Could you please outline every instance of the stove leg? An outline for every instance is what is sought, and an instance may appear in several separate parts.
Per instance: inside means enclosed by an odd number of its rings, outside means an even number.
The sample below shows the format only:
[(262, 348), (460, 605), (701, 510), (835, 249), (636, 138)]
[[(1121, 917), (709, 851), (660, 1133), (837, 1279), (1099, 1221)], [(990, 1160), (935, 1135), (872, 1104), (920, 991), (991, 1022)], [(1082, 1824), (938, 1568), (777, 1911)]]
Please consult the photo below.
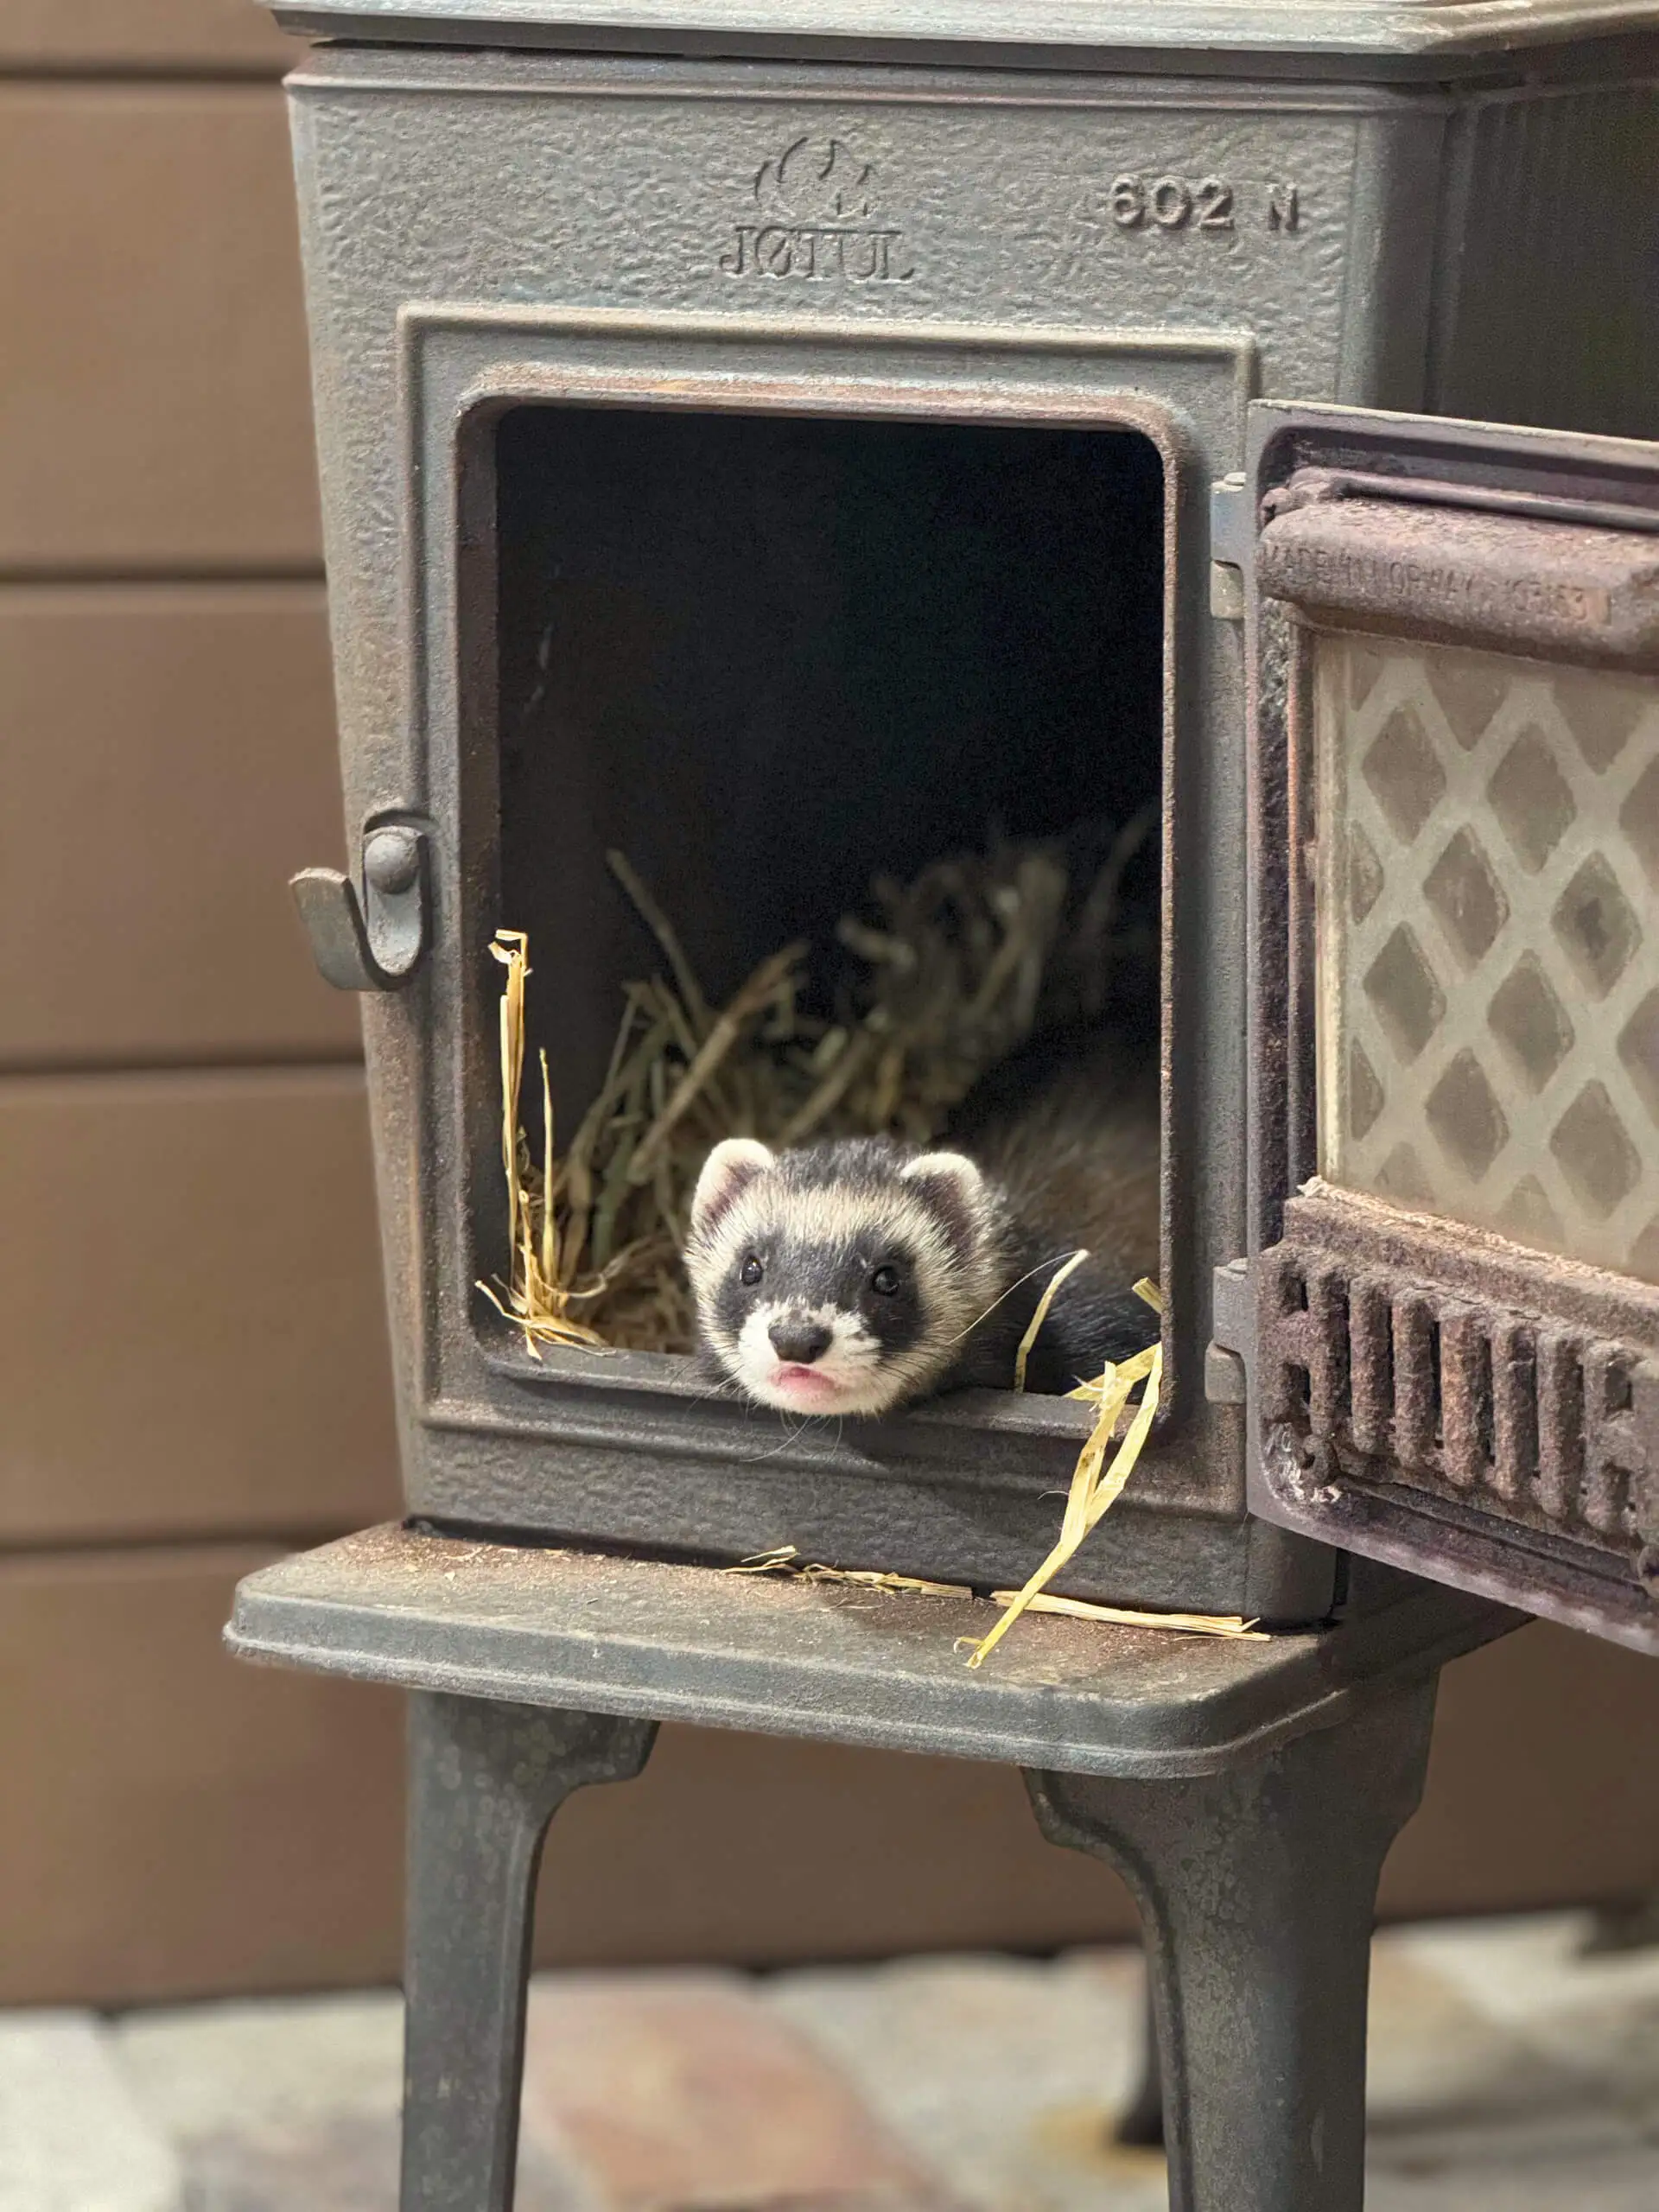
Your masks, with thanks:
[(563, 1799), (584, 1783), (632, 1778), (644, 1766), (655, 1729), (649, 1722), (418, 1693), (410, 1696), (402, 2212), (511, 2212), (514, 2187), (526, 1990), (536, 1877), (546, 1826)]
[(1110, 1859), (1135, 1893), (1145, 1926), (1165, 2096), (1171, 2212), (1360, 2212), (1363, 2194), (1365, 2037), (1370, 1947), (1376, 1883), (1389, 1845), (1419, 1802), (1433, 1719), (1433, 1681), (1369, 1696), (1340, 1721), (1272, 1750), (1248, 1765), (1205, 1777), (1140, 1782), (1037, 1772), (1027, 1777), (1039, 1822), (1051, 1840)]
[(1147, 1967), (1137, 2076), (1113, 2129), (1116, 2142), (1133, 2147), (1162, 2147), (1165, 2139), (1164, 2097), (1158, 2047), (1157, 2023), (1153, 1993), (1153, 1972), (1149, 1959)]

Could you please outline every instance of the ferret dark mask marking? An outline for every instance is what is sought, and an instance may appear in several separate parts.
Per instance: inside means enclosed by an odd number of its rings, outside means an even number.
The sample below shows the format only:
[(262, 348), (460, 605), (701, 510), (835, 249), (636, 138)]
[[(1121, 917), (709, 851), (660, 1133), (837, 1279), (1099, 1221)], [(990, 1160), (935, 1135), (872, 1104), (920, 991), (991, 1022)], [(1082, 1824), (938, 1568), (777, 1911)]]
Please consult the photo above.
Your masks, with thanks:
[[(697, 1185), (686, 1253), (704, 1357), (757, 1403), (807, 1414), (876, 1415), (949, 1387), (1012, 1387), (1015, 1355), (1053, 1272), (1084, 1243), (1091, 1257), (1062, 1285), (1035, 1343), (1025, 1378), (1033, 1392), (1064, 1391), (1147, 1344), (1152, 1321), (1131, 1285), (1157, 1267), (1156, 1237), (1143, 1217), (1156, 1208), (1159, 1154), (1155, 1069), (1128, 1075), (1112, 1058), (1068, 1073), (1007, 1130), (982, 1127), (973, 1149), (995, 1173), (955, 1149), (921, 1153), (889, 1139), (847, 1139), (776, 1154), (753, 1139), (731, 1139), (711, 1152)], [(878, 1290), (874, 1278), (887, 1266), (897, 1271), (896, 1288)], [(759, 1263), (759, 1279), (744, 1283), (745, 1262)], [(1089, 1185), (1101, 1202), (1084, 1221)]]
[[(853, 1140), (774, 1155), (752, 1140), (734, 1140), (714, 1149), (698, 1182), (687, 1254), (705, 1351), (751, 1398), (783, 1409), (829, 1414), (879, 1414), (931, 1387), (944, 1375), (988, 1282), (970, 1223), (989, 1194), (974, 1165), (958, 1154), (918, 1154), (883, 1140)], [(785, 1357), (799, 1332), (829, 1332), (824, 1351), (809, 1362)], [(759, 1262), (760, 1280), (745, 1283), (746, 1262)], [(876, 1284), (889, 1268), (897, 1281), (890, 1290)]]
[[(741, 1267), (724, 1274), (715, 1300), (714, 1313), (722, 1334), (734, 1339), (757, 1306), (779, 1308), (773, 1327), (783, 1335), (790, 1324), (808, 1322), (827, 1308), (856, 1316), (860, 1329), (870, 1336), (890, 1358), (909, 1350), (918, 1340), (923, 1320), (912, 1253), (896, 1237), (885, 1240), (810, 1240), (781, 1233), (755, 1245), (753, 1255), (763, 1270), (759, 1282), (744, 1284)], [(883, 1292), (874, 1286), (877, 1273), (892, 1267), (897, 1278), (897, 1289)]]

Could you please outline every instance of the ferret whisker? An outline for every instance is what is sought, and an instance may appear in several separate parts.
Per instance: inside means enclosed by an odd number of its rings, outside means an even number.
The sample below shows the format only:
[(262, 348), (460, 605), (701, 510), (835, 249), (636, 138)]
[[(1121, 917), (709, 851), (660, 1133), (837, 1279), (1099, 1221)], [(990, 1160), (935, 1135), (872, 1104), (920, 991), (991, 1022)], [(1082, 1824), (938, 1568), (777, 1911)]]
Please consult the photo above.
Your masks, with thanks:
[(1072, 1249), (1043, 1259), (1009, 1285), (962, 1331), (948, 1341), (952, 1344), (960, 1342), (982, 1324), (1008, 1297), (1046, 1269), (1061, 1263), (1073, 1257), (1076, 1248)]
[(765, 1450), (743, 1455), (738, 1463), (745, 1466), (757, 1466), (764, 1464), (787, 1449), (793, 1440), (787, 1434)]
[(784, 1433), (779, 1441), (767, 1451), (745, 1459), (741, 1464), (747, 1465), (760, 1465), (799, 1443), (816, 1421), (825, 1417), (804, 1415), (793, 1428), (790, 1425), (790, 1415), (781, 1408), (777, 1408)]
[(692, 1402), (697, 1403), (712, 1402), (722, 1399), (748, 1403), (735, 1380), (728, 1375), (714, 1380), (699, 1379), (696, 1386), (686, 1393)]

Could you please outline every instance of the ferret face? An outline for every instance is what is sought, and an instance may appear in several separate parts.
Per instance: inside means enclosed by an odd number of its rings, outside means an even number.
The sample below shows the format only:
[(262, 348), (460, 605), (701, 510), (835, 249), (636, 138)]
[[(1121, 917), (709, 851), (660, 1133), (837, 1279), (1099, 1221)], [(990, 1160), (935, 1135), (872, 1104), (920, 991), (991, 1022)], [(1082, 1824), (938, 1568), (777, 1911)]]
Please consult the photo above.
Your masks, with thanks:
[(762, 1405), (807, 1414), (868, 1415), (885, 1413), (940, 1382), (989, 1295), (993, 1266), (987, 1246), (988, 1195), (976, 1166), (959, 1154), (910, 1154), (881, 1141), (852, 1141), (775, 1154), (752, 1139), (733, 1139), (714, 1148), (698, 1181), (686, 1255), (705, 1346), (747, 1395)]

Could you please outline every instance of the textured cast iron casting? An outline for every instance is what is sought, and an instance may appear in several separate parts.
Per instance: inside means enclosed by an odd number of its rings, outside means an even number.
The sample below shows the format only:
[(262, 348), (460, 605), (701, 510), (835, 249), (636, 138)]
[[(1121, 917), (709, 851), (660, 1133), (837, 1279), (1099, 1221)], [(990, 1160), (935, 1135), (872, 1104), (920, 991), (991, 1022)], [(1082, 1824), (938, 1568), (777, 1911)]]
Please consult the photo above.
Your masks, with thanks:
[(1259, 1229), (1253, 1313), (1229, 1338), (1253, 1364), (1254, 1503), (1293, 1526), (1659, 1651), (1659, 1288), (1316, 1180), (1313, 902), (1306, 869), (1281, 857), (1313, 852), (1311, 665), (1319, 625), (1508, 650), (1548, 663), (1659, 675), (1659, 448), (1454, 424), (1413, 426), (1414, 450), (1399, 432), (1341, 414), (1275, 417), (1264, 410), (1255, 429), (1255, 495), (1263, 518), (1255, 570), (1274, 683), (1263, 687), (1256, 765), (1260, 798), (1281, 811), (1286, 831), (1262, 855), (1257, 888), (1258, 1007), (1278, 1007), (1281, 1052), (1260, 1062), (1255, 1128)]
[(1361, 1563), (1339, 1628), (1235, 1642), (1034, 1616), (978, 1671), (964, 1665), (964, 1644), (982, 1636), (997, 1614), (986, 1600), (887, 1596), (855, 1586), (743, 1575), (587, 1552), (510, 1545), (390, 1526), (364, 1532), (257, 1572), (240, 1584), (228, 1639), (239, 1656), (458, 1696), (587, 1707), (640, 1718), (772, 1731), (822, 1740), (1154, 1780), (1222, 1770), (1345, 1714), (1368, 1687), (1439, 1664), (1517, 1623), (1501, 1608)]
[[(1327, 54), (1299, 82), (1213, 54), (1191, 75), (1173, 45), (1153, 75), (634, 59), (423, 46), (318, 49), (291, 81), (311, 322), (347, 819), (354, 839), (391, 822), (421, 837), (419, 962), (402, 988), (365, 995), (367, 1054), (410, 1510), (441, 1522), (726, 1559), (791, 1541), (809, 1556), (996, 1586), (1020, 1580), (1046, 1548), (1085, 1416), (1065, 1404), (960, 1399), (843, 1436), (763, 1437), (741, 1408), (690, 1399), (671, 1363), (528, 1357), (471, 1288), (501, 1263), (493, 967), (485, 950), (502, 912), (494, 458), (500, 417), (536, 404), (1138, 430), (1165, 467), (1165, 1270), (1171, 1382), (1161, 1432), (1128, 1501), (1078, 1557), (1067, 1586), (1081, 1595), (1308, 1620), (1332, 1602), (1332, 1555), (1246, 1513), (1246, 1408), (1204, 1397), (1212, 1274), (1252, 1247), (1244, 1116), (1249, 1059), (1274, 1052), (1271, 1010), (1246, 1006), (1247, 735), (1238, 482), (1255, 394), (1635, 429), (1654, 404), (1643, 343), (1659, 308), (1644, 276), (1658, 107), (1650, 48), (1558, 41), (1562, 23), (1541, 9), (1513, 20), (1546, 41), (1500, 73), (1402, 87)], [(1589, 300), (1624, 302), (1628, 344), (1587, 349), (1575, 339)], [(338, 963), (370, 963), (341, 883), (330, 889)], [(791, 199), (804, 147), (838, 185), (835, 207)], [(459, 40), (479, 18), (457, 7), (440, 26)], [(1236, 1398), (1224, 1363), (1209, 1362), (1218, 1399)]]
[[(1287, 1239), (1265, 1254), (1258, 1273), (1262, 1418), (1283, 1429), (1264, 1449), (1308, 1503), (1339, 1497), (1344, 1482), (1388, 1491), (1414, 1486), (1432, 1500), (1466, 1509), (1465, 1531), (1485, 1516), (1593, 1553), (1580, 1567), (1605, 1583), (1601, 1602), (1639, 1627), (1651, 1625), (1644, 1589), (1659, 1575), (1659, 1508), (1653, 1442), (1659, 1410), (1659, 1297), (1649, 1301), (1641, 1342), (1565, 1321), (1548, 1279), (1508, 1246), (1485, 1253), (1467, 1231), (1408, 1220), (1337, 1193), (1294, 1198), (1286, 1211)], [(1479, 1294), (1507, 1276), (1518, 1305)], [(1542, 1544), (1534, 1573), (1551, 1574), (1550, 1548)], [(1305, 1437), (1319, 1448), (1305, 1456), (1292, 1440)]]

